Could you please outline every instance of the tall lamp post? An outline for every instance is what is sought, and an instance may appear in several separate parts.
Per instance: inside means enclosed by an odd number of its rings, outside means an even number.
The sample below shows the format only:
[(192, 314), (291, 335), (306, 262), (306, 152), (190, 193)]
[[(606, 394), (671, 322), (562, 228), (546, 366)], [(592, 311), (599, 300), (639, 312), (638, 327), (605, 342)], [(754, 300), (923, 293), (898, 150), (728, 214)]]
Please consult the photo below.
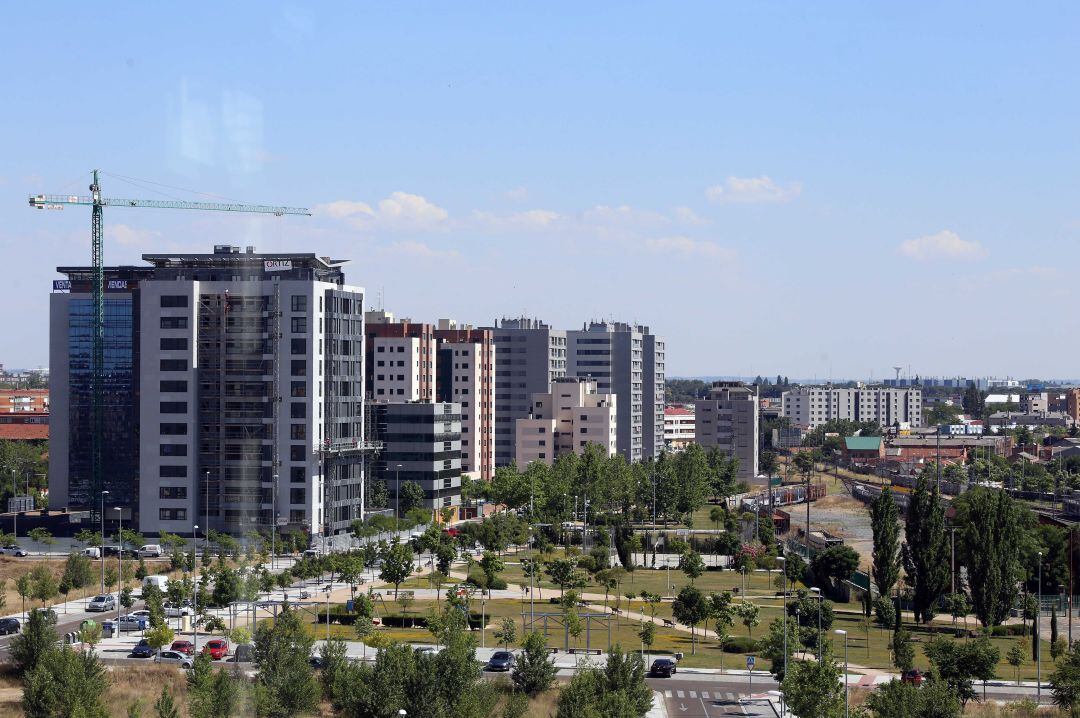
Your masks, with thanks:
[(109, 490), (103, 490), (101, 498), (101, 579), (101, 594), (105, 592), (105, 509), (105, 496), (109, 494)]
[[(192, 612), (193, 648), (193, 655), (198, 656), (197, 635), (197, 628), (198, 606), (197, 602), (198, 594), (199, 582), (198, 561), (196, 556), (194, 563), (194, 574)], [(197, 541), (197, 533), (199, 526), (193, 524), (193, 543)]]
[(1036, 638), (1035, 642), (1037, 667), (1037, 704), (1041, 703), (1041, 616), (1042, 608), (1041, 595), (1042, 551), (1038, 552), (1038, 595), (1036, 617)]
[[(17, 495), (16, 476), (16, 470), (11, 468), (12, 478), (13, 494), (13, 498)], [(17, 516), (18, 512), (16, 510), (13, 514), (13, 534), (17, 542)]]
[[(786, 561), (785, 557), (777, 557), (776, 562), (781, 571), (782, 579), (782, 615), (784, 639), (783, 648), (783, 674), (786, 678), (788, 663), (788, 648), (786, 619), (787, 613), (787, 605), (786, 600), (787, 596), (786, 579)], [(785, 699), (784, 692), (781, 692), (781, 701), (782, 715)]]
[(328, 643), (330, 640), (330, 602), (331, 598), (332, 584), (326, 583), (325, 590), (327, 603), (326, 626), (326, 639)]
[(400, 472), (402, 468), (402, 464), (395, 464), (395, 533), (399, 533), (400, 495)]
[(845, 718), (849, 718), (849, 702), (848, 679), (848, 646), (847, 631), (840, 629), (835, 630), (835, 635), (843, 636), (844, 640), (844, 676), (843, 676), (845, 696)]
[(809, 590), (816, 596), (818, 603), (818, 617), (817, 640), (817, 654), (820, 659), (822, 654), (822, 650), (821, 642), (822, 638), (821, 631), (821, 608), (823, 599), (820, 588), (816, 587), (813, 587)]
[[(122, 570), (123, 548), (122, 521), (122, 507), (113, 507), (118, 514), (118, 530), (120, 538), (118, 556), (118, 588), (123, 585), (123, 574)], [(120, 629), (120, 623), (121, 603), (119, 600), (119, 590), (118, 590), (117, 605), (117, 635), (119, 635)]]

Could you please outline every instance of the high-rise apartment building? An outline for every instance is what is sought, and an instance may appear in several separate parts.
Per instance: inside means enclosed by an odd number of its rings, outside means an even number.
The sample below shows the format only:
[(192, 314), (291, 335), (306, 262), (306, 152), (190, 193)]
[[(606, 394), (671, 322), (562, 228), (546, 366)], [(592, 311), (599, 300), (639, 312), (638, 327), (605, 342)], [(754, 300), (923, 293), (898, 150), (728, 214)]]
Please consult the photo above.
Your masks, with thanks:
[(373, 402), (432, 402), (435, 397), (435, 342), (433, 325), (404, 319), (395, 320), (391, 313), (379, 310), (365, 312), (365, 330), (367, 342), (366, 374), (368, 399)]
[(253, 249), (218, 245), (212, 254), (146, 254), (147, 267), (112, 267), (105, 269), (104, 485), (94, 485), (90, 471), (91, 341), (90, 267), (59, 267), (68, 279), (55, 282), (50, 307), (51, 420), (50, 503), (84, 510), (100, 505), (103, 490), (109, 491), (107, 504), (122, 507), (124, 523), (146, 533), (172, 532), (191, 535), (193, 524), (238, 535), (273, 525), (319, 533), (344, 531), (362, 513), (364, 424), (364, 294), (362, 288), (346, 285), (340, 263), (310, 254), (256, 254)]
[(434, 333), (437, 346), (436, 365), (436, 400), (442, 402), (452, 402), (460, 405), (461, 423), (461, 472), (475, 479), (489, 480), (493, 477), (495, 461), (494, 430), (495, 390), (495, 359), (493, 333), (491, 329), (478, 329), (467, 326), (459, 326), (451, 320), (441, 319)]
[(663, 428), (665, 347), (663, 341), (652, 334), (647, 326), (617, 322), (589, 322), (581, 330), (567, 331), (567, 375), (595, 379), (599, 393), (610, 393), (618, 396), (618, 450), (630, 463), (658, 455), (664, 449)]
[(861, 422), (873, 422), (884, 428), (905, 424), (914, 427), (922, 427), (922, 389), (906, 389), (874, 387), (839, 388), (817, 386), (800, 388), (782, 393), (782, 414), (795, 426), (812, 429), (831, 420), (842, 419)]
[(548, 392), (554, 379), (567, 375), (567, 332), (550, 328), (550, 326), (536, 319), (523, 317), (511, 319), (503, 318), (492, 330), (495, 353), (495, 403), (494, 424), (495, 466), (509, 465), (515, 460), (516, 434), (516, 419), (529, 417), (532, 394)]
[(445, 402), (423, 403), (395, 403), (375, 404), (371, 406), (373, 438), (383, 444), (374, 462), (374, 478), (386, 482), (390, 509), (405, 511), (398, 501), (400, 486), (407, 482), (417, 483), (424, 492), (423, 508), (434, 510), (454, 507), (460, 504), (461, 456), (461, 426), (460, 404)]
[(558, 456), (570, 453), (582, 454), (590, 443), (599, 445), (606, 456), (613, 456), (617, 449), (617, 398), (614, 394), (598, 393), (597, 381), (574, 377), (563, 377), (553, 380), (551, 392), (534, 394), (529, 418), (516, 419), (516, 444), (515, 461), (520, 470), (536, 460), (551, 465)]
[(707, 398), (695, 400), (695, 441), (705, 448), (716, 447), (739, 460), (737, 478), (749, 482), (753, 481), (758, 473), (759, 443), (759, 408), (757, 387), (738, 382), (717, 381), (712, 385)]

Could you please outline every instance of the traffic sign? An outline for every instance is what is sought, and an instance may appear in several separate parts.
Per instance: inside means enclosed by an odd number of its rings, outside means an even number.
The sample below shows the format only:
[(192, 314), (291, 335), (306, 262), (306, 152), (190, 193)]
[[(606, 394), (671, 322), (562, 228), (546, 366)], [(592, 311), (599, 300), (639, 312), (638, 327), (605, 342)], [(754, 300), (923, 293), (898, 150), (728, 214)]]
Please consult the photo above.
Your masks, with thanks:
[(746, 660), (747, 670), (752, 670), (755, 665), (755, 657), (751, 655), (747, 655)]

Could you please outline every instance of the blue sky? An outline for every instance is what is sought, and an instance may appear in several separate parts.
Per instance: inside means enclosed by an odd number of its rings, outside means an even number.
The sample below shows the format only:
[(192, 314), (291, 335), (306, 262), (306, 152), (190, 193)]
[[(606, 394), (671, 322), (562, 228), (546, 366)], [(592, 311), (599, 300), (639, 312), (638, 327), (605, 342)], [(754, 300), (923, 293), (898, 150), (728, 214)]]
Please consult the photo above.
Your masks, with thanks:
[[(10, 366), (47, 364), (47, 293), (57, 265), (88, 261), (89, 211), (35, 212), (25, 205), (28, 192), (83, 191), (92, 167), (104, 169), (107, 196), (200, 198), (181, 187), (247, 201), (312, 206), (315, 217), (282, 219), (144, 210), (108, 210), (106, 262), (137, 263), (143, 251), (207, 251), (215, 243), (253, 244), (264, 251), (309, 251), (353, 259), (347, 276), (399, 315), (485, 324), (525, 312), (570, 329), (593, 317), (645, 322), (668, 339), (668, 373), (881, 378), (901, 364), (918, 373), (1077, 376), (1076, 290), (1069, 268), (1080, 259), (1078, 37), (1080, 6), (1068, 3), (876, 5), (864, 3), (609, 3), (187, 4), (183, 11), (157, 4), (59, 6), (47, 13), (25, 2), (5, 9), (5, 112), (1, 112), (0, 234), (12, 272), (0, 286), (7, 315), (0, 361)], [(170, 186), (128, 184), (117, 176), (150, 180)]]

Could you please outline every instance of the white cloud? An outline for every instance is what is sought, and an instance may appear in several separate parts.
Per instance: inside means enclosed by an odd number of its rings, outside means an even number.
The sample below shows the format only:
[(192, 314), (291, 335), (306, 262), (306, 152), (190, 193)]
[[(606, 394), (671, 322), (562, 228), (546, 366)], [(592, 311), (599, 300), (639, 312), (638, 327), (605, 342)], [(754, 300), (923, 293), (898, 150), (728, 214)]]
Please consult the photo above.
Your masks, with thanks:
[(480, 224), (485, 227), (498, 230), (515, 229), (544, 229), (563, 219), (562, 215), (554, 211), (541, 209), (533, 209), (504, 215), (476, 210), (473, 214), (473, 218)]
[(405, 240), (392, 243), (384, 248), (385, 253), (406, 255), (414, 258), (428, 260), (451, 259), (459, 258), (459, 253), (455, 250), (439, 250), (425, 243), (413, 240)]
[(388, 229), (436, 229), (445, 223), (449, 216), (447, 211), (420, 195), (396, 191), (378, 202), (375, 208), (363, 201), (342, 200), (316, 205), (312, 211), (315, 215), (349, 222), (353, 226), (359, 229), (375, 228)]
[(105, 224), (105, 236), (108, 241), (127, 246), (137, 246), (148, 245), (161, 239), (161, 233), (153, 230), (143, 230), (123, 224)]
[(684, 236), (671, 236), (646, 240), (645, 245), (648, 250), (659, 253), (672, 254), (687, 256), (700, 256), (716, 258), (725, 261), (734, 261), (737, 255), (735, 251), (721, 246), (713, 242), (704, 240), (697, 240)]
[(690, 207), (680, 206), (673, 209), (673, 215), (677, 222), (687, 225), (695, 225), (693, 226), (708, 224), (708, 220), (699, 216)]
[(754, 178), (742, 178), (730, 176), (722, 183), (706, 188), (705, 193), (708, 200), (717, 203), (738, 203), (742, 204), (761, 203), (785, 203), (799, 196), (802, 190), (802, 185), (798, 182), (793, 182), (783, 187), (767, 176), (763, 176)]
[(639, 226), (645, 225), (654, 226), (664, 225), (670, 222), (669, 218), (662, 213), (646, 210), (640, 210), (624, 204), (619, 206), (597, 205), (583, 212), (582, 216), (586, 223), (593, 224), (618, 224), (622, 225), (629, 224)]
[(523, 187), (517, 187), (504, 191), (503, 196), (508, 200), (517, 202), (526, 200), (529, 195), (527, 188)]
[(971, 260), (983, 258), (987, 253), (985, 249), (979, 242), (961, 239), (955, 232), (948, 230), (943, 230), (938, 233), (904, 241), (900, 245), (898, 250), (901, 255), (919, 261), (940, 259)]

